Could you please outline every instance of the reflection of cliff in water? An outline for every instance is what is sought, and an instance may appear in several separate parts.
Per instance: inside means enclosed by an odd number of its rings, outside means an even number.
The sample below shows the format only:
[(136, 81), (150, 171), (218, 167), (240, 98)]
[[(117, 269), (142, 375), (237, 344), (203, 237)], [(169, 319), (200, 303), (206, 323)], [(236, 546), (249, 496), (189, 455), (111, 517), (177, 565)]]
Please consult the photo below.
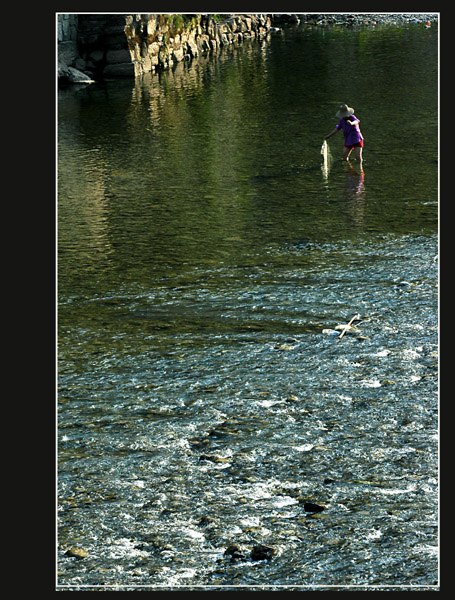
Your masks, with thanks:
[[(169, 70), (144, 75), (133, 80), (112, 80), (83, 89), (69, 88), (59, 91), (60, 215), (61, 236), (77, 236), (77, 228), (64, 225), (66, 220), (73, 221), (72, 213), (103, 206), (103, 218), (82, 216), (76, 222), (88, 220), (92, 229), (102, 225), (107, 235), (120, 217), (133, 231), (137, 225), (137, 217), (142, 213), (141, 234), (151, 248), (168, 244), (174, 256), (187, 255), (185, 234), (170, 238), (162, 233), (181, 230), (182, 217), (194, 241), (193, 252), (196, 256), (200, 244), (219, 246), (219, 233), (226, 230), (226, 224), (240, 232), (249, 224), (247, 207), (257, 193), (258, 184), (251, 179), (250, 158), (264, 151), (253, 144), (254, 134), (260, 131), (261, 123), (254, 108), (267, 102), (266, 56), (255, 41), (238, 47), (228, 46), (190, 63), (184, 61)], [(133, 250), (140, 237), (137, 230), (127, 246), (116, 244), (115, 256)], [(96, 252), (98, 258), (109, 249), (109, 263), (113, 258), (108, 244), (102, 244)], [(207, 224), (203, 228), (202, 241), (197, 235), (202, 222)], [(99, 234), (91, 243), (98, 246)], [(79, 197), (77, 204), (73, 203), (72, 197)], [(61, 248), (69, 246), (67, 238)], [(245, 76), (237, 76), (240, 69)]]
[(82, 120), (77, 90), (61, 92), (65, 99), (59, 115), (60, 121), (58, 157), (58, 211), (59, 217), (58, 236), (59, 252), (71, 253), (73, 258), (66, 257), (66, 260), (72, 260), (79, 263), (81, 277), (85, 271), (101, 267), (112, 252), (112, 248), (108, 233), (109, 208), (108, 177), (110, 168), (103, 151), (98, 144), (81, 147), (81, 136), (76, 127), (65, 127), (66, 122), (78, 123)]
[[(150, 130), (154, 133), (159, 126), (172, 127), (174, 134), (178, 129), (182, 135), (187, 135), (189, 122), (196, 123), (202, 122), (204, 132), (216, 131), (216, 136), (225, 131), (225, 137), (230, 136), (241, 116), (249, 106), (263, 104), (267, 95), (266, 41), (246, 41), (241, 45), (227, 45), (200, 56), (194, 61), (177, 63), (172, 69), (145, 74), (134, 79), (110, 80), (86, 87), (59, 90), (59, 97), (67, 102), (71, 96), (72, 110), (78, 112), (78, 124), (85, 135), (82, 141), (89, 145), (105, 139), (115, 129), (119, 138), (125, 141), (132, 135)], [(247, 71), (244, 77), (239, 77), (238, 70)], [(126, 88), (131, 90), (130, 101), (127, 100)], [(65, 106), (60, 103), (58, 112), (65, 111)], [(108, 156), (116, 149), (114, 144), (110, 149)], [(214, 80), (219, 87), (214, 88)], [(204, 100), (201, 108), (199, 100)]]

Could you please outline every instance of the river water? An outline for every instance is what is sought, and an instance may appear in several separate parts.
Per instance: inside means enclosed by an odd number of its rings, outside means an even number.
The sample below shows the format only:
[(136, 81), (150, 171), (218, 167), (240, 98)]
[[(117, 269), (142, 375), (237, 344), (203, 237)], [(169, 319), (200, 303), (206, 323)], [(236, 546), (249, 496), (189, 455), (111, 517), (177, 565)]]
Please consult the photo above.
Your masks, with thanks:
[[(285, 30), (262, 43), (247, 43), (143, 79), (112, 80), (58, 91), (58, 589), (282, 589), (392, 588), (418, 590), (438, 583), (438, 28), (413, 25), (368, 28), (304, 27)], [(342, 164), (342, 134), (330, 139), (331, 169), (322, 170), (321, 142), (336, 124), (335, 112), (344, 101), (354, 107), (365, 139), (363, 173), (354, 162)], [(342, 338), (324, 332), (357, 316), (364, 321)], [(253, 560), (251, 550), (261, 544), (273, 549), (271, 560)], [(322, 512), (305, 511), (305, 501), (325, 507)], [(224, 553), (236, 544), (238, 558)]]

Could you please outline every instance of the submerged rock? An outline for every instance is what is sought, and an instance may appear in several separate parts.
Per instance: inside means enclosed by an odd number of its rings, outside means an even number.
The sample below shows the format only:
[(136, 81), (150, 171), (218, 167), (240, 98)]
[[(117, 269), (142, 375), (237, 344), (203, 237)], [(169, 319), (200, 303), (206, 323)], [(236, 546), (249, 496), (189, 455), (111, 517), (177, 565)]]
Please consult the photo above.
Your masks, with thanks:
[(252, 548), (251, 554), (251, 560), (255, 561), (266, 560), (271, 560), (275, 552), (274, 548), (263, 545), (257, 545)]
[(324, 508), (326, 507), (310, 502), (304, 502), (304, 510), (307, 512), (321, 512), (326, 509)]
[(77, 559), (82, 559), (88, 556), (88, 551), (82, 549), (72, 548), (70, 549), (69, 549), (65, 552), (65, 556), (73, 557)]
[(275, 548), (271, 547), (261, 544), (256, 545), (252, 548), (249, 558), (247, 555), (245, 551), (236, 544), (230, 544), (226, 549), (224, 553), (224, 557), (230, 558), (231, 561), (246, 561), (250, 558), (252, 561), (271, 560), (275, 552)]
[(214, 524), (214, 520), (209, 516), (205, 515), (203, 515), (199, 521), (197, 525), (200, 527), (207, 527), (213, 524)]
[(232, 561), (241, 560), (245, 560), (246, 556), (242, 550), (236, 545), (234, 544), (230, 544), (226, 549), (224, 553), (224, 556), (229, 557)]
[(328, 477), (327, 476), (324, 480), (323, 484), (328, 484), (336, 482), (336, 480), (332, 478)]

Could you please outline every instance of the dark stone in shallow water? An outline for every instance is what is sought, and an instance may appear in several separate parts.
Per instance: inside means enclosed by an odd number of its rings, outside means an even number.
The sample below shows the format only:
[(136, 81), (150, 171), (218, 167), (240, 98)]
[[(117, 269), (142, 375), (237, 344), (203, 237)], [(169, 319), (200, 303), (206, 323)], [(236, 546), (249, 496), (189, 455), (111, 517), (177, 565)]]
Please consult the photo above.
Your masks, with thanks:
[(324, 510), (326, 508), (322, 506), (314, 503), (309, 502), (305, 502), (304, 505), (304, 510), (307, 512), (320, 512)]
[(198, 523), (199, 528), (200, 527), (206, 527), (214, 523), (213, 519), (210, 517), (206, 515), (203, 515)]
[(77, 559), (78, 560), (82, 559), (88, 556), (88, 552), (86, 550), (71, 548), (72, 549), (68, 549), (65, 553), (65, 556), (73, 557)]
[(251, 559), (254, 561), (267, 560), (271, 560), (275, 552), (273, 548), (263, 545), (258, 545), (253, 547), (251, 554)]
[(244, 553), (242, 551), (237, 545), (233, 544), (227, 547), (224, 553), (224, 556), (230, 557), (232, 561), (237, 560), (241, 560), (246, 558)]
[[(260, 544), (254, 546), (251, 551), (250, 557), (252, 561), (271, 560), (275, 552), (274, 548), (264, 545)], [(225, 549), (224, 556), (229, 558), (233, 561), (237, 561), (241, 560), (244, 561), (248, 560), (247, 556), (241, 548), (235, 544), (231, 544)]]

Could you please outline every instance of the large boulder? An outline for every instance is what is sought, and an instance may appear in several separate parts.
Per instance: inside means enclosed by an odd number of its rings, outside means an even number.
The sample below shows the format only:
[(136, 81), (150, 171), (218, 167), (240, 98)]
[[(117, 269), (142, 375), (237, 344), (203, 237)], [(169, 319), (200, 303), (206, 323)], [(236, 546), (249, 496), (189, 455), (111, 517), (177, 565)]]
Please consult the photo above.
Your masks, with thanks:
[(89, 84), (94, 82), (94, 80), (84, 73), (73, 67), (67, 66), (68, 65), (59, 64), (58, 69), (58, 76), (59, 80), (70, 83), (85, 83)]

